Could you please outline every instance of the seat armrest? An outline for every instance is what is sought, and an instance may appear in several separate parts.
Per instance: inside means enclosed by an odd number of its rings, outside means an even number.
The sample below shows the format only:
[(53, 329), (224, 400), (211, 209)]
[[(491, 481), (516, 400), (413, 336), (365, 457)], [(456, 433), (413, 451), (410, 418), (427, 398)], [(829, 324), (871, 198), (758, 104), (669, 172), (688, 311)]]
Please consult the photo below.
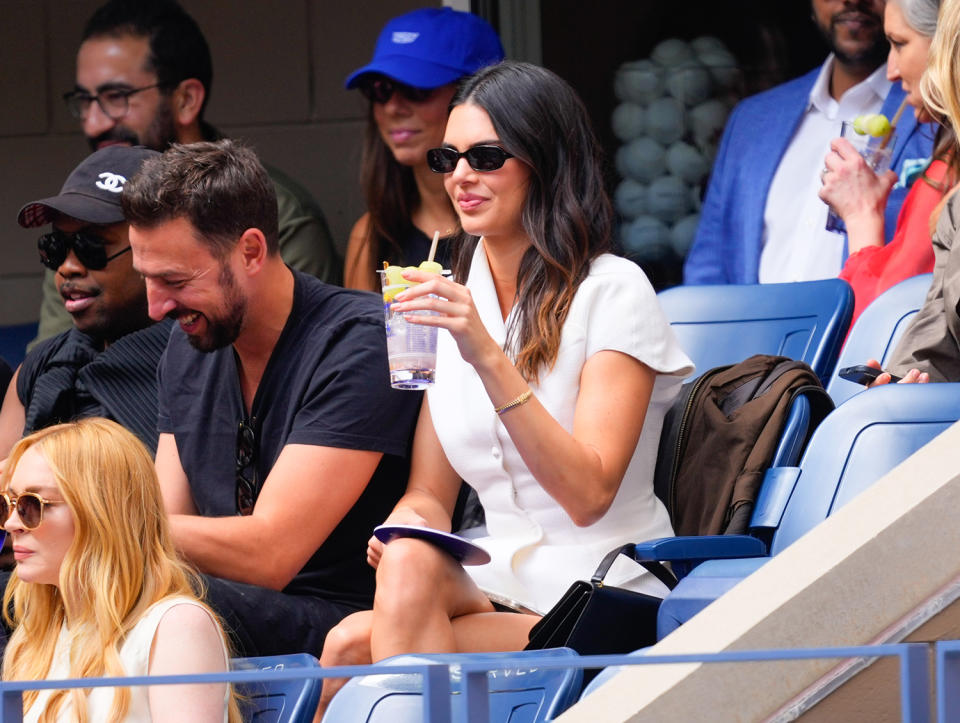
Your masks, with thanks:
[(767, 553), (766, 545), (759, 539), (746, 535), (714, 535), (712, 536), (690, 536), (661, 538), (639, 543), (635, 546), (635, 559), (646, 561), (692, 562), (713, 559), (764, 557)]

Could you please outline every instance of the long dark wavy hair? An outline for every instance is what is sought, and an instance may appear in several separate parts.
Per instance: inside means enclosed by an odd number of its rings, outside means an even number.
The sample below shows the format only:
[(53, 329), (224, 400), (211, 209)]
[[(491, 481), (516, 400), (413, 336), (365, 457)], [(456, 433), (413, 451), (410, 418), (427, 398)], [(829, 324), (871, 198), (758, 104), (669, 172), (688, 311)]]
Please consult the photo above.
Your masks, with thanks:
[[(361, 182), (369, 218), (364, 244), (370, 251), (370, 257), (375, 262), (384, 258), (391, 259), (395, 263), (402, 263), (401, 235), (406, 233), (412, 225), (412, 215), (419, 202), (419, 195), (412, 169), (397, 162), (389, 148), (383, 140), (373, 116), (373, 106), (370, 102), (363, 146), (361, 168)], [(369, 269), (371, 281), (375, 279), (376, 275), (373, 268)]]
[[(487, 113), (504, 149), (529, 166), (530, 180), (522, 215), (522, 225), (532, 244), (521, 259), (517, 282), (517, 310), (507, 331), (505, 350), (513, 356), (516, 366), (527, 380), (536, 381), (542, 371), (551, 369), (557, 357), (562, 329), (577, 289), (587, 275), (592, 260), (611, 248), (612, 208), (604, 186), (602, 152), (594, 134), (585, 107), (573, 89), (554, 73), (533, 64), (506, 61), (480, 71), (464, 81), (451, 103), (451, 108), (465, 103), (480, 107)], [(452, 267), (455, 279), (465, 282), (478, 238), (463, 233), (454, 241)]]

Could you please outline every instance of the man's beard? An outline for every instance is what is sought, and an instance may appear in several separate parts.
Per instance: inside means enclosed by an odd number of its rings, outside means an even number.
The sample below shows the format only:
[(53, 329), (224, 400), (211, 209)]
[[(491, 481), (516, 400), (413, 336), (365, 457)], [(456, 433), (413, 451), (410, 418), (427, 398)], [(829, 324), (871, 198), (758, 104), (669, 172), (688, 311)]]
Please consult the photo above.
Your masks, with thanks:
[(177, 140), (176, 129), (172, 110), (169, 102), (165, 98), (157, 107), (157, 111), (150, 125), (144, 133), (142, 137), (124, 125), (119, 124), (99, 135), (93, 138), (88, 138), (88, 142), (92, 150), (96, 151), (105, 143), (111, 143), (135, 146), (141, 145), (154, 150), (161, 152)]
[(885, 63), (889, 50), (889, 45), (882, 31), (882, 17), (878, 22), (878, 28), (872, 45), (866, 47), (858, 53), (849, 53), (840, 48), (838, 43), (836, 26), (845, 13), (839, 13), (831, 18), (829, 27), (825, 28), (817, 24), (822, 36), (838, 61), (844, 66), (860, 67), (874, 69)]
[(224, 263), (220, 273), (219, 283), (224, 292), (224, 301), (225, 313), (214, 318), (206, 315), (207, 327), (206, 333), (202, 336), (187, 335), (190, 344), (199, 351), (207, 353), (224, 348), (232, 344), (238, 337), (242, 329), (247, 309), (247, 300), (243, 295), (236, 283), (232, 270)]

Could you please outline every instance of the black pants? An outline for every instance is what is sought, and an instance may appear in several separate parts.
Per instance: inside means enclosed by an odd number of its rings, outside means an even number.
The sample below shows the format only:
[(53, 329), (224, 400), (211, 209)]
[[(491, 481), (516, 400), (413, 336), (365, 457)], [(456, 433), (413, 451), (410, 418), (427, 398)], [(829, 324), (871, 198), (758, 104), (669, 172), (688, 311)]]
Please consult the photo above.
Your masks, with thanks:
[(231, 639), (233, 655), (238, 657), (276, 655), (305, 652), (320, 658), (326, 633), (346, 616), (363, 608), (330, 601), (313, 596), (288, 594), (257, 586), (204, 575), (204, 582), (207, 587), (206, 601), (220, 616)]

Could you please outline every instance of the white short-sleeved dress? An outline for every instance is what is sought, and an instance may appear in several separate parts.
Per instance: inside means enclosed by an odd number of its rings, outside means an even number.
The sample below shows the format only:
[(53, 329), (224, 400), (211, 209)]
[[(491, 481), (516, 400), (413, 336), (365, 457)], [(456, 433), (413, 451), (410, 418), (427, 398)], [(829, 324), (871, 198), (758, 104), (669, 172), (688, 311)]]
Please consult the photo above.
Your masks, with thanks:
[[(575, 579), (589, 579), (604, 554), (619, 545), (673, 534), (666, 510), (653, 492), (653, 474), (663, 417), (685, 377), (691, 374), (694, 366), (681, 349), (643, 272), (632, 261), (604, 254), (592, 263), (589, 274), (578, 289), (562, 331), (559, 354), (554, 368), (531, 387), (538, 400), (565, 429), (572, 432), (581, 371), (587, 359), (601, 350), (615, 350), (631, 355), (658, 372), (640, 439), (613, 504), (603, 518), (588, 527), (577, 527), (559, 504), (545, 492), (528, 470), (491, 403), (475, 370), (461, 358), (454, 340), (446, 331), (439, 334), (436, 383), (427, 396), (432, 420), (446, 456), (459, 475), (476, 489), (486, 515), (487, 535), (475, 541), (489, 551), (493, 560), (487, 565), (466, 568), (481, 589), (518, 601), (534, 610), (545, 611), (551, 608)], [(477, 246), (467, 282), (481, 318), (492, 337), (502, 346), (506, 332), (482, 241)], [(606, 577), (609, 583), (657, 595), (666, 592), (660, 581), (624, 557)]]
[[(151, 606), (129, 632), (120, 649), (120, 659), (126, 676), (142, 676), (149, 674), (149, 657), (157, 628), (165, 613), (175, 606), (180, 604), (199, 605), (194, 599), (183, 596), (173, 596), (159, 601)], [(88, 697), (87, 719), (91, 721), (107, 721), (113, 701), (114, 688), (101, 687), (92, 689)], [(148, 696), (148, 687), (131, 687), (130, 704), (126, 715), (119, 723), (150, 723), (151, 719)], [(47, 680), (69, 678), (69, 632), (64, 624), (61, 629), (50, 670)], [(24, 715), (24, 723), (36, 723), (54, 691), (42, 690), (34, 704)], [(57, 717), (57, 723), (67, 723), (76, 720), (72, 707), (68, 703), (61, 708)], [(228, 719), (225, 696), (224, 723)], [(224, 646), (224, 657), (226, 662), (227, 652)]]

